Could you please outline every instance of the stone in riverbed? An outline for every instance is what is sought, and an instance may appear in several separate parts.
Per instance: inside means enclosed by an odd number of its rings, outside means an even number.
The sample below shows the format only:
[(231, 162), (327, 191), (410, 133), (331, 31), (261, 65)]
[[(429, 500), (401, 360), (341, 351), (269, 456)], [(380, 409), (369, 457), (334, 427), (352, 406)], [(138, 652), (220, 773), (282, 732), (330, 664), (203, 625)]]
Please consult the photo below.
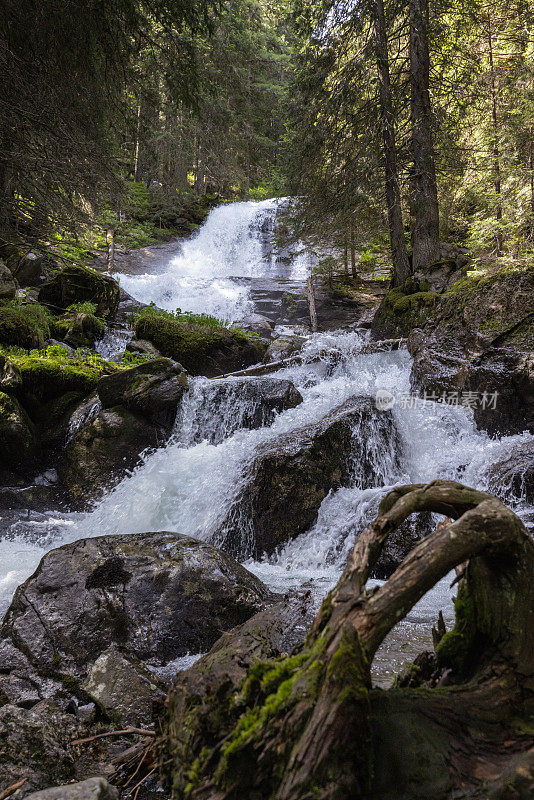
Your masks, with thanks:
[(156, 664), (163, 664), (179, 656), (208, 649), (222, 632), (246, 620), (261, 607), (270, 594), (262, 582), (222, 551), (203, 542), (173, 533), (163, 532), (92, 538), (65, 545), (45, 555), (35, 573), (16, 592), (3, 624), (2, 635), (26, 654), (35, 670), (42, 674), (83, 678), (96, 658), (113, 644), (120, 646), (123, 654)]
[(490, 465), (486, 471), (489, 491), (508, 500), (523, 500), (530, 503), (534, 502), (534, 439), (514, 446), (508, 454), (498, 461)]
[(270, 443), (256, 454), (247, 485), (231, 511), (218, 536), (218, 540), (223, 548), (238, 558), (272, 553), (278, 548), (305, 531), (315, 522), (321, 504), (330, 491), (345, 486), (356, 485), (367, 488), (377, 485), (382, 479), (375, 457), (376, 450), (391, 456), (392, 464), (396, 463), (398, 444), (391, 412), (377, 412), (373, 399), (366, 397), (355, 397), (329, 413), (321, 422), (279, 438), (274, 444)]
[(175, 418), (178, 404), (187, 386), (187, 374), (181, 365), (167, 358), (157, 358), (127, 370), (103, 377), (97, 385), (97, 392), (104, 408), (121, 405), (130, 411), (145, 417), (150, 421), (171, 428)]
[(130, 412), (122, 406), (115, 407), (101, 410), (96, 417), (83, 426), (68, 443), (61, 456), (58, 471), (63, 484), (74, 501), (83, 505), (98, 498), (105, 490), (113, 487), (124, 475), (127, 470), (132, 469), (140, 462), (142, 452), (162, 445), (168, 437), (168, 430), (152, 424), (143, 418)]
[(120, 298), (120, 291), (118, 283), (109, 276), (101, 274), (92, 269), (76, 265), (70, 265), (62, 269), (49, 281), (42, 286), (39, 292), (39, 302), (64, 310), (69, 306), (76, 303), (88, 301), (96, 305), (96, 315), (102, 317), (108, 317), (113, 315), (117, 310)]
[(0, 474), (5, 469), (13, 470), (27, 475), (34, 467), (34, 462), (38, 449), (35, 428), (21, 404), (13, 397), (0, 391)]
[(33, 793), (27, 796), (27, 800), (118, 800), (119, 796), (118, 790), (110, 784), (102, 777), (93, 777), (82, 782), (55, 787)]
[(152, 707), (154, 702), (165, 700), (165, 693), (156, 676), (148, 671), (138, 660), (124, 655), (116, 646), (111, 646), (100, 655), (90, 669), (82, 688), (106, 716), (122, 727), (145, 727), (152, 724)]

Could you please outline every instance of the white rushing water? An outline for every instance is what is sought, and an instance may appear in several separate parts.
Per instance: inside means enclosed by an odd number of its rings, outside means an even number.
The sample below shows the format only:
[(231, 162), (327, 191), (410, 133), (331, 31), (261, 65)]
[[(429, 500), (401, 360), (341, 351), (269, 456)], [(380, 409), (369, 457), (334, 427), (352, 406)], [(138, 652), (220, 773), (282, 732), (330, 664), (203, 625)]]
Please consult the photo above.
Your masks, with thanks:
[(137, 275), (115, 275), (124, 289), (138, 300), (145, 303), (153, 302), (162, 309), (173, 311), (178, 308), (184, 311), (210, 314), (229, 323), (237, 321), (253, 310), (250, 294), (250, 279), (276, 276), (283, 270), (286, 277), (299, 280), (306, 276), (306, 260), (304, 256), (295, 259), (288, 273), (277, 261), (269, 238), (279, 200), (272, 199), (259, 202), (242, 202), (219, 206), (211, 211), (205, 223), (193, 237), (182, 244), (180, 253), (170, 260), (162, 272)]
[[(397, 399), (392, 411), (396, 433), (386, 442), (379, 422), (354, 429), (354, 439), (373, 466), (373, 479), (364, 483), (355, 462), (352, 486), (333, 492), (324, 500), (315, 525), (267, 560), (244, 559), (247, 566), (277, 592), (304, 585), (312, 590), (316, 605), (338, 578), (358, 532), (372, 519), (387, 488), (399, 483), (424, 482), (439, 478), (459, 479), (475, 487), (487, 488), (487, 468), (505, 455), (515, 443), (533, 438), (526, 434), (494, 441), (475, 428), (471, 410), (437, 403), (407, 404), (411, 358), (407, 352), (360, 354), (364, 336), (357, 332), (333, 332), (311, 335), (304, 349), (305, 363), (279, 372), (276, 376), (291, 379), (304, 398), (301, 404), (276, 416), (271, 424), (251, 431), (243, 427), (255, 401), (242, 396), (245, 379), (211, 382), (204, 378), (194, 379), (179, 411), (173, 436), (165, 447), (146, 457), (141, 465), (106, 496), (90, 514), (28, 514), (9, 524), (0, 546), (0, 611), (6, 608), (15, 587), (35, 569), (41, 556), (50, 548), (76, 539), (107, 534), (170, 530), (215, 542), (224, 541), (224, 526), (248, 480), (256, 453), (286, 437), (298, 438), (300, 432), (322, 420), (345, 401), (358, 396), (373, 397), (380, 388), (390, 391)], [(232, 276), (232, 257), (240, 274), (262, 268), (253, 260), (260, 257), (250, 226), (260, 232), (262, 216), (270, 215), (272, 200), (262, 204), (244, 203), (242, 210), (227, 206), (215, 210), (189, 249), (171, 263), (165, 275), (130, 278), (122, 283), (141, 300), (145, 290), (168, 308), (184, 302), (178, 298), (189, 278), (197, 293), (203, 280), (206, 301), (211, 312), (221, 303), (221, 282)], [(449, 582), (445, 579), (417, 605), (376, 657), (382, 683), (391, 676), (399, 665), (430, 645), (430, 629), (441, 607), (449, 624), (452, 618)], [(317, 362), (313, 356), (334, 346), (345, 354), (335, 365), (324, 359)], [(239, 533), (244, 553), (251, 539), (246, 515)], [(516, 506), (520, 513), (531, 512), (517, 497)], [(235, 228), (234, 244), (221, 234)], [(84, 414), (94, 414), (94, 405), (89, 404)], [(186, 257), (190, 258), (191, 275), (187, 273)], [(238, 315), (239, 301), (231, 313)], [(207, 278), (201, 266), (208, 264)], [(244, 302), (240, 312), (249, 312)]]

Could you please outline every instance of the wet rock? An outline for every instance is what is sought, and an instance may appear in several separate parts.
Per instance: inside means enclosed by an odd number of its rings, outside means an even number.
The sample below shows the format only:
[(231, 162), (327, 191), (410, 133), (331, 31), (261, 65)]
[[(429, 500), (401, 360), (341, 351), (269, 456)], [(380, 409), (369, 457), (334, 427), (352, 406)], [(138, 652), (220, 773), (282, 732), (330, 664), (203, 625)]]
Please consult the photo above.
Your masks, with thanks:
[(110, 784), (102, 777), (93, 777), (79, 783), (72, 784), (56, 787), (33, 793), (27, 796), (28, 800), (118, 800), (119, 796), (118, 790)]
[(58, 471), (63, 484), (74, 500), (83, 504), (95, 499), (106, 489), (113, 487), (123, 476), (126, 471), (131, 469), (139, 463), (143, 452), (148, 449), (154, 449), (164, 444), (168, 436), (168, 430), (150, 423), (145, 419), (132, 413), (122, 406), (115, 406), (101, 411), (72, 437), (62, 453), (58, 467)]
[(19, 402), (13, 397), (0, 391), (0, 470), (7, 468), (26, 474), (30, 473), (34, 467), (34, 462), (38, 449), (35, 427)]
[(101, 339), (105, 331), (105, 323), (93, 314), (83, 313), (78, 313), (72, 316), (70, 326), (63, 338), (67, 344), (74, 349), (81, 348), (93, 348), (97, 340)]
[(187, 386), (187, 375), (181, 365), (168, 359), (158, 358), (132, 368), (102, 378), (97, 385), (97, 392), (104, 408), (121, 405), (130, 411), (139, 414), (152, 422), (171, 428), (174, 422), (178, 404)]
[(216, 547), (176, 534), (164, 532), (123, 536), (107, 536), (82, 540), (53, 550), (43, 558), (36, 572), (17, 590), (2, 627), (2, 636), (23, 652), (38, 674), (83, 679), (96, 659), (113, 644), (119, 647), (126, 658), (132, 657), (155, 664), (164, 664), (178, 656), (207, 650), (222, 632), (244, 621), (261, 608), (269, 593), (262, 582)]
[(96, 305), (96, 315), (102, 317), (110, 317), (118, 310), (120, 295), (119, 284), (109, 276), (101, 274), (92, 269), (76, 265), (66, 266), (61, 270), (39, 290), (39, 302), (52, 305), (59, 309), (64, 309), (75, 303), (88, 301)]
[(135, 330), (137, 338), (148, 340), (164, 355), (177, 361), (192, 375), (204, 375), (208, 377), (229, 373), (252, 365), (260, 361), (265, 351), (265, 346), (260, 339), (252, 337), (241, 331), (217, 326), (199, 324), (155, 316), (143, 316), (136, 323)]
[[(249, 667), (254, 663), (289, 653), (303, 641), (313, 615), (311, 597), (302, 594), (290, 597), (258, 613), (242, 625), (223, 635), (210, 651), (189, 669), (178, 675), (169, 694), (163, 724), (172, 739), (172, 768), (166, 763), (165, 771), (173, 775), (175, 789), (180, 795), (188, 780), (186, 765), (192, 763), (202, 748), (224, 738), (224, 733), (231, 730), (241, 712), (240, 706), (232, 702), (241, 688)], [(228, 710), (226, 714), (219, 714), (222, 707)]]
[(86, 679), (81, 687), (106, 716), (122, 727), (134, 726), (139, 727), (152, 725), (152, 707), (154, 702), (165, 700), (165, 693), (156, 676), (148, 670), (137, 660), (122, 653), (113, 645), (103, 652), (90, 668)]
[(391, 576), (402, 562), (406, 558), (418, 541), (430, 534), (434, 529), (431, 514), (417, 514), (410, 517), (388, 536), (380, 556), (372, 571), (371, 576), (376, 579), (385, 580)]
[(159, 358), (161, 354), (153, 344), (147, 340), (137, 339), (133, 338), (126, 346), (126, 350), (129, 352), (139, 353), (145, 355), (152, 355)]
[(269, 338), (271, 335), (274, 327), (274, 323), (266, 317), (260, 314), (250, 313), (232, 327), (247, 331), (255, 331), (261, 336)]
[(1, 259), (0, 261), (0, 300), (8, 300), (13, 299), (16, 295), (16, 284), (11, 271)]
[(287, 337), (285, 336), (279, 336), (270, 343), (263, 359), (265, 363), (269, 363), (274, 362), (288, 358), (296, 353), (300, 351), (305, 341), (304, 337), (294, 336)]
[(488, 490), (507, 500), (522, 500), (530, 503), (534, 503), (534, 439), (514, 446), (506, 456), (496, 463), (489, 465), (486, 471), (486, 477), (488, 481)]
[[(494, 435), (516, 434), (525, 431), (534, 432), (534, 353), (518, 352), (509, 348), (493, 348), (476, 358), (471, 364), (463, 388), (468, 391), (477, 393), (479, 400), (475, 406), (474, 417), (478, 427)], [(483, 403), (481, 398), (487, 394), (487, 401)], [(495, 395), (495, 402), (490, 398)]]
[(396, 437), (391, 412), (378, 412), (371, 398), (358, 397), (348, 401), (330, 414), (318, 424), (304, 428), (279, 439), (256, 454), (248, 484), (233, 508), (219, 535), (223, 548), (239, 558), (273, 553), (276, 549), (306, 530), (315, 522), (320, 505), (331, 490), (355, 484), (366, 488), (376, 485), (381, 479), (374, 455), (375, 447), (387, 453), (396, 448)]
[(206, 440), (212, 444), (219, 444), (238, 429), (255, 429), (272, 424), (277, 413), (296, 407), (303, 401), (302, 397), (291, 381), (272, 377), (259, 377), (254, 379), (236, 378), (220, 381), (213, 381), (203, 387), (202, 405), (198, 410), (190, 430), (190, 441), (197, 443)]

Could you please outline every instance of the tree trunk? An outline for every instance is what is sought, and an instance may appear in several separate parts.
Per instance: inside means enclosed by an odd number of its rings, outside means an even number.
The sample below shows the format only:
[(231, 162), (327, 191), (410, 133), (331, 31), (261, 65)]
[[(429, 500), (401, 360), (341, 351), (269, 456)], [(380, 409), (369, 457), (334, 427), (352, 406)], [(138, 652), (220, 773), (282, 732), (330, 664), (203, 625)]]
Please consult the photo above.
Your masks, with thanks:
[(355, 234), (354, 228), (355, 227), (351, 226), (350, 235), (350, 247), (351, 265), (351, 269), (352, 277), (354, 281), (358, 281), (359, 277), (356, 266)]
[(375, 0), (374, 9), (374, 21), (376, 56), (379, 85), (379, 108), (384, 150), (385, 172), (385, 189), (393, 266), (393, 285), (402, 286), (411, 273), (411, 269), (405, 242), (401, 202), (401, 194), (398, 173), (393, 102), (391, 89), (386, 24), (383, 0)]
[(499, 145), (497, 88), (495, 71), (492, 23), (491, 14), (488, 14), (488, 35), (487, 39), (490, 70), (490, 84), (492, 115), (492, 142), (494, 185), (497, 201), (495, 211), (495, 215), (498, 229), (495, 239), (497, 256), (501, 255), (503, 244), (503, 236), (501, 228), (502, 216), (501, 187), (500, 149)]
[(316, 307), (314, 293), (312, 277), (310, 276), (307, 280), (307, 295), (309, 308), (310, 320), (310, 324), (312, 332), (316, 332), (318, 328), (318, 325)]
[[(498, 794), (501, 781), (507, 790), (524, 781), (528, 766), (526, 752), (534, 743), (528, 720), (534, 665), (534, 582), (534, 546), (520, 520), (495, 497), (446, 480), (400, 487), (389, 493), (380, 504), (378, 516), (359, 536), (341, 579), (322, 605), (300, 654), (252, 665), (238, 691), (229, 687), (224, 658), (215, 665), (209, 695), (180, 699), (180, 679), (171, 692), (161, 759), (172, 778), (175, 799), (236, 800), (254, 796), (255, 800), (371, 800), (456, 797), (527, 798), (529, 783), (523, 793)], [(438, 673), (456, 686), (384, 692), (371, 690), (370, 665), (384, 637), (436, 583), (458, 564), (466, 564), (457, 595), (455, 628), (441, 639), (437, 652)], [(453, 519), (419, 542), (385, 584), (370, 590), (365, 585), (389, 534), (415, 512), (441, 513)], [(403, 784), (390, 766), (401, 753)], [(391, 741), (391, 729), (401, 731), (404, 739)], [(225, 693), (224, 708), (217, 702)], [(198, 709), (205, 715), (200, 725)]]
[(410, 73), (411, 101), (414, 198), (415, 214), (413, 234), (413, 265), (414, 271), (426, 269), (431, 264), (439, 260), (439, 214), (432, 128), (431, 106), (429, 88), (430, 64), (428, 37), (428, 0), (410, 0)]
[(115, 251), (115, 230), (112, 228), (108, 228), (106, 236), (107, 244), (106, 271), (111, 272), (113, 268), (114, 263)]

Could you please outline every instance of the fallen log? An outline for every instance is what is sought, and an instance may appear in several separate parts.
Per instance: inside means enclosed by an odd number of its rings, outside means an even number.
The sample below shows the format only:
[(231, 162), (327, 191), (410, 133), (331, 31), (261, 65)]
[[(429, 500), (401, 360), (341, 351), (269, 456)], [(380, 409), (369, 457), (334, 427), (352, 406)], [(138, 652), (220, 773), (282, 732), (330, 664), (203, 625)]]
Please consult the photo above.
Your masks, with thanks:
[[(298, 354), (285, 359), (265, 364), (260, 364), (239, 371), (211, 377), (211, 380), (218, 380), (236, 377), (255, 377), (273, 373), (285, 368), (301, 365), (305, 363), (315, 363), (321, 361), (328, 361), (335, 364), (347, 354), (339, 348), (323, 349), (312, 356), (305, 356)], [(399, 349), (406, 344), (407, 338), (389, 339), (366, 343), (357, 354), (368, 354), (380, 352), (394, 351)]]
[[(534, 669), (534, 545), (519, 518), (497, 498), (448, 480), (400, 487), (389, 493), (380, 504), (378, 516), (357, 540), (342, 577), (322, 605), (302, 649), (296, 655), (253, 663), (237, 691), (232, 687), (223, 656), (212, 663), (215, 678), (207, 695), (180, 695), (180, 678), (169, 695), (160, 750), (162, 772), (172, 786), (174, 800), (243, 800), (246, 796), (261, 800), (373, 800), (427, 798), (447, 800), (458, 797), (527, 800), (534, 784), (534, 740), (531, 723)], [(432, 586), (457, 565), (468, 563), (459, 584), (455, 628), (440, 638), (435, 661), (443, 676), (438, 689), (410, 688), (385, 691), (372, 689), (370, 669), (374, 654), (390, 630)], [(389, 534), (413, 513), (435, 512), (452, 519), (418, 543), (386, 583), (371, 590), (365, 585)], [(203, 723), (195, 712), (202, 707)]]

